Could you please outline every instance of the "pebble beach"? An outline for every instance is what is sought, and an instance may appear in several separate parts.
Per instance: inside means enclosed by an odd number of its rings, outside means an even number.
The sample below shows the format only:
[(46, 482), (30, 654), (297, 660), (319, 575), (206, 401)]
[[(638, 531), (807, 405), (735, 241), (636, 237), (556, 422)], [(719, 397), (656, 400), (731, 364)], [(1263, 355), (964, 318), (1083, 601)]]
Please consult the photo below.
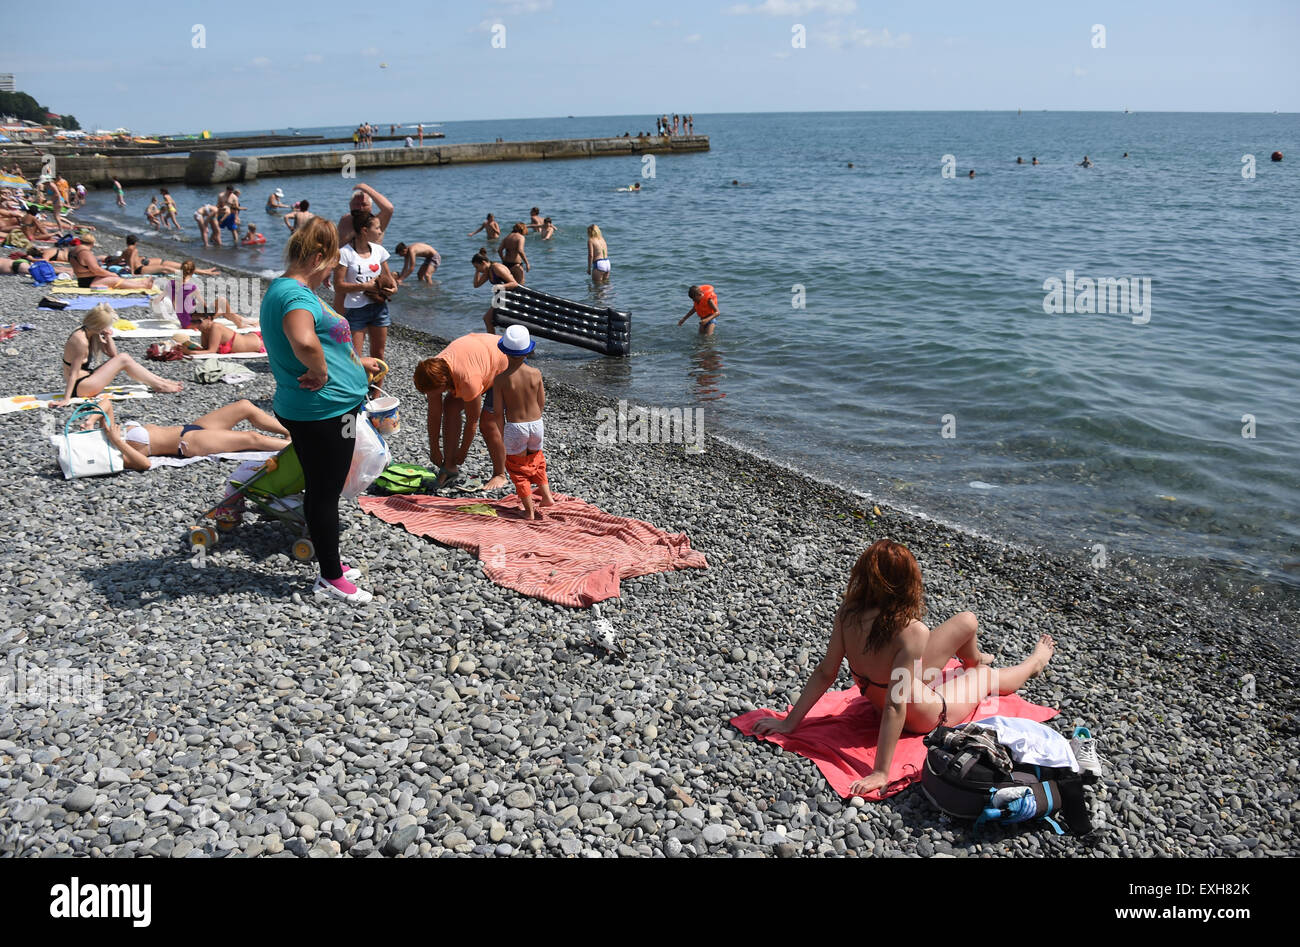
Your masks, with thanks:
[[(0, 505), (0, 671), (74, 669), (102, 680), (102, 705), (0, 699), (0, 856), (309, 857), (453, 856), (718, 857), (1276, 856), (1300, 854), (1294, 620), (1277, 600), (1197, 598), (1119, 562), (1097, 571), (1038, 550), (995, 543), (806, 478), (711, 438), (698, 455), (678, 445), (598, 445), (595, 431), (606, 400), (548, 380), (546, 457), (554, 490), (688, 536), (710, 566), (623, 581), (621, 597), (586, 610), (558, 607), (493, 585), (473, 556), (414, 536), (343, 502), (343, 551), (376, 599), (361, 608), (312, 597), (314, 568), (291, 559), (287, 527), (249, 517), (194, 568), (187, 531), (220, 497), (233, 461), (65, 482), (41, 426), (44, 413), (63, 421), (67, 408), (0, 415), (4, 503)], [(851, 566), (865, 547), (884, 536), (908, 545), (924, 570), (931, 625), (968, 608), (980, 617), (981, 644), (1003, 664), (1021, 661), (1044, 631), (1056, 638), (1055, 658), (1021, 695), (1060, 710), (1055, 727), (1089, 726), (1104, 760), (1104, 778), (1087, 792), (1096, 830), (1088, 837), (1056, 836), (1040, 825), (977, 831), (938, 812), (915, 786), (885, 801), (842, 800), (810, 761), (736, 732), (729, 718), (761, 706), (785, 711), (821, 656)], [(0, 277), (2, 321), (37, 324), (0, 347), (5, 396), (59, 388), (59, 349), (83, 313), (36, 310), (43, 291), (22, 277)], [(117, 403), (119, 418), (178, 425), (241, 397), (269, 409), (274, 384), (265, 361), (249, 361), (255, 380), (238, 386), (193, 383), (190, 362), (148, 363), (153, 371), (186, 383), (182, 393)], [(402, 399), (402, 431), (389, 440), (395, 461), (428, 464), (423, 404), (410, 374), (445, 342), (398, 326), (389, 338), (387, 390)], [(625, 653), (611, 653), (593, 643), (597, 620), (608, 622)], [(478, 438), (466, 470), (486, 476), (491, 466)], [(121, 340), (118, 347), (142, 361), (149, 340)], [(101, 233), (101, 252), (117, 251), (120, 239)], [(852, 686), (845, 668), (835, 688)]]

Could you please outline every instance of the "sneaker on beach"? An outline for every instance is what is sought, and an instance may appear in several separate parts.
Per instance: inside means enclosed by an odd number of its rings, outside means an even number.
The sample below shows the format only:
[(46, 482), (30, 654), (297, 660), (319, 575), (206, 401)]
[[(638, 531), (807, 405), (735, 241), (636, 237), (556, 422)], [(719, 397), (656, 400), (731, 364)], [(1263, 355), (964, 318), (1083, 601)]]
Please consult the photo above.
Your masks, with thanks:
[(313, 589), (314, 593), (354, 604), (363, 604), (371, 601), (373, 597), (371, 593), (358, 587), (353, 593), (346, 593), (322, 578), (317, 576)]
[(1081, 770), (1086, 775), (1098, 780), (1102, 776), (1101, 764), (1095, 741), (1087, 727), (1080, 726), (1075, 728), (1070, 744)]

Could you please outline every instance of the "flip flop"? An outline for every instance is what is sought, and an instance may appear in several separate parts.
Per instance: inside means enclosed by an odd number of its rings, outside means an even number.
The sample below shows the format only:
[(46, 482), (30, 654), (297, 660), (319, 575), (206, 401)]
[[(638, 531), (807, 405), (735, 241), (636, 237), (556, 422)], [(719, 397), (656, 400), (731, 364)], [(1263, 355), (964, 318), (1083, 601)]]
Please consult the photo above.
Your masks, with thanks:
[(432, 489), (435, 494), (454, 488), (461, 480), (462, 475), (459, 471), (455, 472), (451, 472), (442, 467), (437, 467), (438, 473), (432, 485)]
[(480, 478), (474, 477), (454, 480), (446, 488), (447, 492), (458, 494), (474, 494), (483, 492), (483, 482)]

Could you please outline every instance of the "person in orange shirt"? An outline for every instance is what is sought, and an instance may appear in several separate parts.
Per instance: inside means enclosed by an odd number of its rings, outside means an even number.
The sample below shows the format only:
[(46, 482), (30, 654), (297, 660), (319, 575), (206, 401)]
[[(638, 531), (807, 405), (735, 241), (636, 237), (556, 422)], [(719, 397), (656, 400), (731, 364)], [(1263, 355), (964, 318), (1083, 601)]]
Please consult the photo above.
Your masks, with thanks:
[(456, 339), (434, 357), (425, 359), (417, 365), (413, 379), (415, 388), (428, 399), (427, 423), (431, 460), (441, 470), (436, 486), (440, 489), (454, 485), (461, 480), (461, 469), (473, 440), (476, 428), (481, 427), (483, 440), (488, 449), (493, 468), (492, 478), (484, 485), (483, 490), (497, 490), (507, 484), (505, 470), (504, 413), (494, 405), (493, 388), (496, 377), (508, 368), (508, 357), (498, 346), (496, 334), (472, 333)]
[(693, 306), (678, 323), (679, 327), (693, 314), (698, 315), (700, 319), (699, 334), (713, 334), (715, 324), (719, 311), (716, 293), (712, 285), (703, 284), (690, 287), (688, 294), (693, 301)]

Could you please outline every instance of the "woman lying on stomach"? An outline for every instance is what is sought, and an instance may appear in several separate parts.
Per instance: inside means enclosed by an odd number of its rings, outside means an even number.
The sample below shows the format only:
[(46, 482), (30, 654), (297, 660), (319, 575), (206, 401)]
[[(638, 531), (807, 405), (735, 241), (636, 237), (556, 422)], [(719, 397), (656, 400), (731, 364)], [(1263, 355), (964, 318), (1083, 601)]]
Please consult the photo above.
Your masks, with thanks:
[[(905, 546), (883, 538), (868, 548), (856, 563), (834, 624), (825, 656), (813, 672), (796, 705), (785, 718), (767, 717), (756, 723), (755, 734), (793, 733), (835, 679), (845, 658), (860, 690), (882, 714), (873, 773), (851, 785), (854, 796), (885, 790), (894, 753), (903, 730), (924, 735), (940, 725), (955, 725), (971, 716), (985, 696), (1012, 694), (1046, 666), (1054, 651), (1054, 640), (1044, 633), (1028, 659), (1012, 668), (992, 668), (992, 656), (977, 650), (977, 617), (971, 612), (962, 612), (931, 630), (919, 620), (925, 612), (923, 580), (919, 564)], [(942, 670), (955, 655), (963, 664), (963, 673), (945, 682)]]
[(265, 352), (262, 336), (257, 332), (238, 333), (235, 328), (218, 323), (212, 313), (196, 312), (190, 316), (190, 328), (200, 333), (200, 348), (189, 350), (187, 354), (211, 354), (226, 355), (234, 353), (254, 353)]

